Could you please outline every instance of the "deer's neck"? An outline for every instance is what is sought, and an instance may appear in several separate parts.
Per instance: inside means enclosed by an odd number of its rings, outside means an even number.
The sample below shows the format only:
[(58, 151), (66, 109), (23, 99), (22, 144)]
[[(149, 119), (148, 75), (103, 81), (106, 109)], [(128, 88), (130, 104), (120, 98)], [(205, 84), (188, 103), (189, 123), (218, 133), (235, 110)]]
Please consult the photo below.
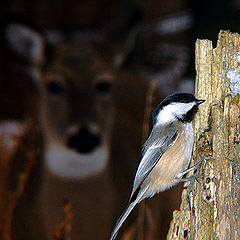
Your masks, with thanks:
[(108, 161), (109, 156), (109, 152), (107, 148), (103, 145), (97, 148), (90, 153), (86, 154), (82, 154), (70, 149), (69, 149), (62, 145), (53, 143), (55, 144), (50, 144), (46, 147), (45, 154), (45, 162), (46, 166), (50, 172), (62, 178), (79, 179), (89, 177), (96, 175), (101, 172), (105, 169)]

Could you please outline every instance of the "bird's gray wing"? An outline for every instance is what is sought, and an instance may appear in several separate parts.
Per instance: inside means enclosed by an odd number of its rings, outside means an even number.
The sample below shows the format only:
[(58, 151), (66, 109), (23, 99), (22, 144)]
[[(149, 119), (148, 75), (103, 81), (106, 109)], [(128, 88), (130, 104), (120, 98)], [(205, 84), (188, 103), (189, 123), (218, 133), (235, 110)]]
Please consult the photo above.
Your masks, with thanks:
[(131, 193), (130, 201), (134, 201), (134, 199), (131, 199), (133, 196), (135, 192), (145, 179), (151, 171), (152, 169), (157, 163), (161, 158), (168, 148), (173, 144), (176, 139), (178, 134), (178, 130), (177, 126), (173, 123), (172, 123), (167, 126), (163, 128), (158, 127), (158, 126), (153, 129), (148, 139), (145, 144), (145, 147), (141, 161), (138, 167), (133, 186), (132, 195)]

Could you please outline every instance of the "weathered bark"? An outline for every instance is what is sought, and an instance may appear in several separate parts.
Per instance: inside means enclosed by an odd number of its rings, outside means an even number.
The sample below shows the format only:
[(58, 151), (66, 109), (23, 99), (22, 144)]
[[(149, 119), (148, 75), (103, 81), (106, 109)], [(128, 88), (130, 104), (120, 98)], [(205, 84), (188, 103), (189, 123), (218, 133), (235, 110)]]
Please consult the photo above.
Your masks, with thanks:
[(239, 142), (240, 138), (240, 61), (240, 35), (231, 33), (228, 31), (220, 31), (217, 47), (213, 49), (211, 41), (205, 40), (197, 40), (196, 45), (196, 69), (197, 73), (196, 82), (196, 96), (201, 99), (206, 99), (205, 104), (202, 104), (198, 113), (195, 119), (195, 141), (193, 157), (195, 163), (204, 157), (199, 179), (202, 183), (195, 182), (189, 198), (185, 188), (182, 193), (182, 202), (180, 207), (180, 211), (174, 211), (173, 215), (173, 219), (170, 226), (167, 239), (192, 239), (196, 240), (225, 239), (240, 239), (240, 146)]

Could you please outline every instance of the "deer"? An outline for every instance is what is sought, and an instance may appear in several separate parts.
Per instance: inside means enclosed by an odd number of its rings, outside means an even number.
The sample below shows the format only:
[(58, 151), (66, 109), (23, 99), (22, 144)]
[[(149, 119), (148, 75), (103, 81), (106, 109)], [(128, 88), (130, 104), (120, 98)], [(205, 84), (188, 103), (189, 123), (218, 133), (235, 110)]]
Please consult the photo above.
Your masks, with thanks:
[[(63, 41), (57, 42), (53, 47), (44, 34), (24, 25), (14, 23), (7, 26), (6, 34), (11, 50), (20, 58), (27, 63), (27, 70), (37, 86), (39, 94), (38, 119), (43, 141), (43, 149), (41, 158), (37, 182), (34, 186), (34, 194), (30, 196), (24, 204), (18, 207), (16, 215), (20, 215), (24, 226), (19, 221), (17, 217), (14, 223), (15, 239), (54, 239), (54, 233), (64, 217), (62, 204), (66, 199), (71, 204), (73, 215), (71, 223), (71, 231), (65, 233), (65, 239), (108, 239), (117, 218), (126, 205), (141, 149), (139, 147), (145, 139), (141, 139), (145, 103), (149, 83), (144, 77), (119, 71), (125, 56), (112, 56), (108, 51), (110, 46), (103, 46), (97, 42), (74, 44)], [(165, 95), (161, 92), (155, 99), (155, 105)], [(136, 227), (135, 215), (132, 217), (130, 226)], [(127, 133), (123, 133), (121, 128), (127, 126)], [(124, 228), (128, 230), (129, 224)]]
[[(118, 192), (129, 192), (127, 187), (123, 187), (120, 191), (114, 184), (114, 179), (111, 161), (121, 161), (122, 166), (129, 158), (136, 159), (129, 144), (117, 137), (119, 144), (115, 145), (121, 156), (115, 153), (114, 160), (112, 156), (112, 135), (116, 133), (114, 125), (116, 112), (114, 105), (115, 78), (118, 67), (113, 62), (112, 58), (107, 58), (105, 52), (96, 44), (89, 43), (77, 44), (69, 44), (63, 41), (51, 45), (43, 33), (23, 24), (16, 22), (10, 22), (5, 28), (5, 33), (9, 48), (28, 65), (27, 69), (38, 89), (37, 125), (41, 130), (43, 144), (39, 172), (35, 175), (38, 179), (34, 181), (34, 193), (23, 206), (18, 207), (16, 211), (21, 220), (16, 217), (14, 224), (14, 239), (52, 239), (55, 231), (64, 217), (62, 203), (67, 200), (71, 205), (73, 214), (71, 224), (71, 230), (68, 234), (69, 239), (108, 239), (116, 218), (121, 211), (124, 204)], [(126, 174), (121, 177), (129, 176), (126, 170)]]

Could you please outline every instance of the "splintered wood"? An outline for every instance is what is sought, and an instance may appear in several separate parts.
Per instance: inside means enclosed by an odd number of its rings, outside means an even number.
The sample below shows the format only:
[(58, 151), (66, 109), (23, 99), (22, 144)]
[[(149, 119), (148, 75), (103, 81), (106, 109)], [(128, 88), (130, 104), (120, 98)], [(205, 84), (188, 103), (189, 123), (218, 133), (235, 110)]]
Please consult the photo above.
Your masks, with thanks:
[(189, 196), (187, 196), (187, 192), (185, 188), (182, 193), (182, 202), (179, 210), (174, 211), (173, 215), (173, 219), (170, 226), (167, 239), (190, 239), (199, 240), (222, 239), (240, 239), (240, 149), (240, 41), (240, 35), (226, 31), (220, 31), (216, 49), (213, 49), (212, 42), (208, 40), (197, 40), (196, 45), (196, 97), (200, 99), (206, 99), (206, 102), (200, 106), (199, 112), (195, 119), (195, 141), (192, 165), (203, 158), (204, 160), (200, 171), (200, 175), (199, 179), (201, 183), (196, 182)]

